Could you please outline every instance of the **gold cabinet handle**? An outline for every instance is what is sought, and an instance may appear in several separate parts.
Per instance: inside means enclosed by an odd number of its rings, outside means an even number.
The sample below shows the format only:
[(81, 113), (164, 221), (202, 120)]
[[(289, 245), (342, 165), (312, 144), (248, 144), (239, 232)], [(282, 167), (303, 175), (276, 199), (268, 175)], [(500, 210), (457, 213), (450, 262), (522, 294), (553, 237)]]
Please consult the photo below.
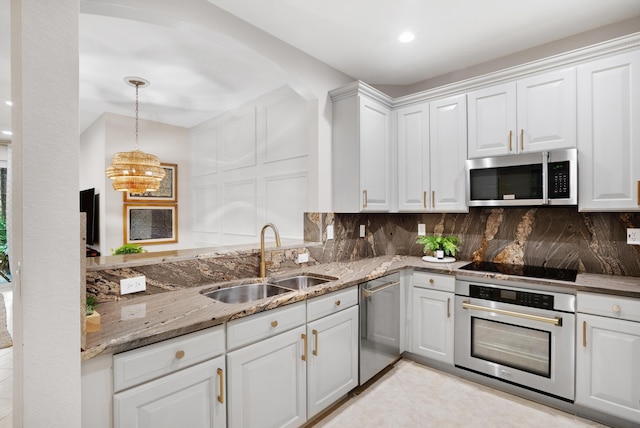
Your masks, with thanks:
[(319, 338), (318, 340), (319, 335), (317, 330), (313, 329), (315, 330), (312, 330), (312, 334), (314, 335), (315, 339), (315, 347), (312, 353), (314, 356), (318, 356), (318, 352), (319, 348), (318, 343)]
[(432, 208), (435, 208), (435, 191), (432, 191)]
[(175, 358), (179, 360), (183, 358), (184, 358), (185, 354), (186, 353), (182, 350), (176, 351)]
[(435, 281), (433, 280), (435, 279), (431, 278), (429, 279), (429, 283), (433, 285)]
[[(423, 194), (423, 204), (425, 210), (427, 207), (427, 191), (424, 191)], [(639, 190), (640, 188), (640, 181), (639, 183)]]
[(513, 132), (511, 129), (509, 132), (509, 150), (511, 153), (512, 149), (512, 136)]
[(524, 150), (524, 129), (521, 129), (520, 142), (521, 147), (521, 151)]
[(340, 300), (336, 300), (335, 303), (336, 306), (340, 306), (341, 302)]
[(637, 205), (639, 205), (640, 207), (640, 179), (637, 183)]
[(587, 336), (586, 338), (587, 332), (587, 325), (586, 321), (583, 321), (583, 347), (585, 347), (586, 349), (587, 343)]
[(217, 369), (217, 374), (219, 378), (219, 383), (220, 393), (217, 398), (218, 402), (222, 404), (224, 403), (224, 381), (223, 370), (220, 368)]
[(279, 321), (275, 320), (271, 322), (271, 326), (272, 328), (276, 328), (278, 326), (278, 322)]
[(619, 314), (621, 311), (621, 307), (619, 305), (615, 304), (614, 306), (613, 304), (612, 310), (617, 314)]
[(302, 358), (301, 356), (302, 361), (307, 361), (307, 338), (306, 334), (302, 334), (301, 337), (303, 341), (303, 353)]
[(363, 190), (363, 208), (367, 208), (368, 206), (368, 199), (367, 190)]
[(450, 310), (450, 298), (447, 298), (447, 318), (450, 318), (451, 315)]

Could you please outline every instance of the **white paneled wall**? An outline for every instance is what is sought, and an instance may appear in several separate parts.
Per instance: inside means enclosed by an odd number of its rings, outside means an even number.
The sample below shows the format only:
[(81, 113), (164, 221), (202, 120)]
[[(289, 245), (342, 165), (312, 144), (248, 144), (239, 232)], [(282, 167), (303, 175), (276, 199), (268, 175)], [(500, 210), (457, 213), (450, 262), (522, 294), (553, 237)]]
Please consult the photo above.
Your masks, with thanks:
[[(289, 87), (283, 87), (261, 97), (254, 101), (191, 129), (191, 143), (194, 244), (200, 246), (257, 242), (262, 225), (270, 221), (277, 226), (283, 239), (303, 239), (303, 213), (308, 210), (309, 126), (309, 116), (313, 109), (308, 102)], [(269, 231), (267, 238), (274, 236)]]

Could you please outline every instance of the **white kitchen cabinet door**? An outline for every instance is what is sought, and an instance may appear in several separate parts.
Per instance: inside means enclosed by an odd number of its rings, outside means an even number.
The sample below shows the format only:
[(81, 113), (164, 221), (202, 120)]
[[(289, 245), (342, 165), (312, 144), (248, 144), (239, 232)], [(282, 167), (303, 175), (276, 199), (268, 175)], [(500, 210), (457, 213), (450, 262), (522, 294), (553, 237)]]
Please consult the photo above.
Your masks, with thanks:
[(518, 80), (517, 85), (517, 127), (514, 141), (517, 141), (517, 152), (537, 152), (550, 150), (576, 147), (576, 72), (575, 68), (549, 72)]
[(576, 403), (635, 422), (640, 421), (640, 323), (577, 313), (578, 331), (576, 361)]
[(516, 84), (512, 82), (473, 91), (467, 94), (468, 110), (468, 159), (511, 154), (516, 153), (517, 149), (515, 130), (516, 130)]
[(307, 335), (309, 339), (308, 382), (308, 417), (311, 418), (334, 403), (358, 385), (358, 305), (307, 324)]
[(114, 424), (116, 428), (169, 428), (184, 427), (197, 428), (226, 427), (225, 381), (225, 364), (224, 355), (212, 360), (190, 367), (114, 395)]
[(638, 195), (640, 187), (640, 83), (640, 51), (635, 51), (592, 61), (578, 67), (577, 71), (578, 89), (578, 144), (579, 166), (579, 211), (636, 211), (640, 209)]
[(429, 197), (430, 201), (430, 211), (443, 212), (467, 212), (468, 208), (466, 204), (466, 178), (465, 161), (467, 157), (467, 124), (466, 99), (465, 95), (458, 95), (430, 102), (430, 167), (429, 167), (431, 190)]
[(413, 287), (412, 291), (413, 311), (411, 352), (435, 360), (444, 362), (453, 365), (454, 361), (453, 351), (454, 347), (454, 294), (445, 292)]
[(397, 113), (398, 177), (398, 211), (427, 212), (430, 207), (429, 201), (431, 193), (430, 179), (429, 128), (429, 103), (424, 103), (418, 105), (397, 109)]
[(331, 92), (332, 104), (332, 152), (333, 184), (332, 193), (333, 211), (347, 213), (368, 211), (387, 212), (395, 208), (396, 168), (396, 155), (392, 145), (391, 131), (392, 125), (390, 104), (384, 104), (385, 95), (361, 82)]
[(392, 172), (391, 164), (393, 159), (391, 151), (391, 112), (389, 108), (376, 101), (360, 94), (359, 99), (359, 123), (360, 159), (361, 203), (362, 211), (389, 211), (391, 207), (391, 185), (394, 181), (391, 176)]
[(257, 427), (261, 428), (280, 427), (297, 427), (306, 422), (306, 362), (302, 359), (307, 357), (305, 326), (296, 328), (227, 354), (228, 375), (227, 379), (228, 389), (228, 427)]

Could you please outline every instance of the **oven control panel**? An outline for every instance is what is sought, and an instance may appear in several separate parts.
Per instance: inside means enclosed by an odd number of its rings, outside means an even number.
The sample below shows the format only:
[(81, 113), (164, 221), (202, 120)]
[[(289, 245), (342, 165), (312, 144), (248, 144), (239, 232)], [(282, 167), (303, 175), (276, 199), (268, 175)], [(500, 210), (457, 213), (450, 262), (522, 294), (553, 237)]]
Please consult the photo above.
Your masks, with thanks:
[(478, 285), (474, 284), (469, 284), (469, 296), (475, 298), (530, 307), (552, 310), (554, 309), (554, 296), (546, 294), (533, 292), (523, 291)]

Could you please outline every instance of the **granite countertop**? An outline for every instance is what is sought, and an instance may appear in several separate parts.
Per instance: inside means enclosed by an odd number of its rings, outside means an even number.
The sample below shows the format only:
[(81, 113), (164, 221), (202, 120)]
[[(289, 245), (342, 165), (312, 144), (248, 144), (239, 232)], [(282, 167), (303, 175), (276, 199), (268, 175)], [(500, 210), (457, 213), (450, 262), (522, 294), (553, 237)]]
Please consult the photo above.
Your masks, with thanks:
[(81, 354), (81, 359), (86, 360), (101, 355), (121, 352), (206, 328), (222, 324), (228, 321), (329, 293), (406, 268), (418, 268), (436, 273), (458, 275), (470, 278), (486, 278), (496, 280), (515, 280), (544, 288), (566, 289), (566, 292), (586, 291), (640, 298), (640, 278), (590, 274), (579, 274), (575, 282), (518, 277), (497, 273), (476, 272), (459, 270), (469, 261), (458, 261), (451, 263), (438, 263), (424, 262), (420, 257), (406, 256), (382, 256), (351, 262), (337, 262), (287, 270), (269, 276), (274, 278), (305, 273), (333, 277), (338, 279), (320, 285), (256, 301), (239, 304), (227, 304), (208, 298), (201, 293), (209, 290), (260, 281), (256, 278), (206, 285), (119, 301), (100, 304), (97, 309), (101, 316), (101, 331), (87, 334), (87, 348)]

